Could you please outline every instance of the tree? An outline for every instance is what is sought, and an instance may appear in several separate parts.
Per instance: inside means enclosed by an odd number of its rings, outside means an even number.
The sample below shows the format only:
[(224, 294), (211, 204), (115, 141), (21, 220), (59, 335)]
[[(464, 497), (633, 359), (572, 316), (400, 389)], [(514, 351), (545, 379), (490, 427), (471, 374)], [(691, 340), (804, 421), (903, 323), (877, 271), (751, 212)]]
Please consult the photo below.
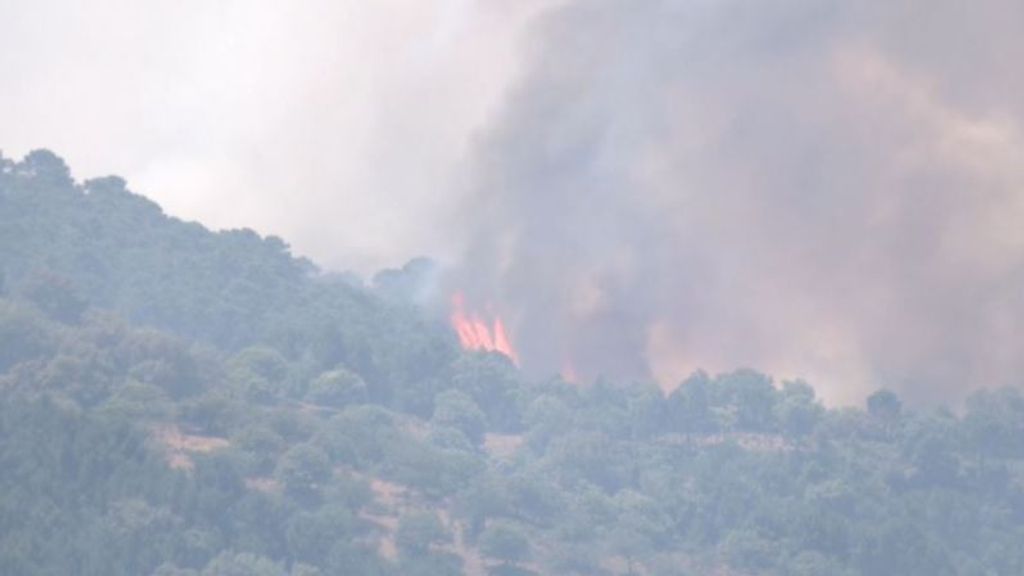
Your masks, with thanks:
[(880, 424), (886, 437), (891, 436), (902, 415), (902, 402), (894, 392), (886, 389), (882, 389), (875, 392), (867, 398), (867, 408), (868, 414)]
[(967, 411), (964, 420), (964, 426), (971, 451), (980, 456), (1003, 458), (1011, 457), (1018, 458), (1024, 456), (1024, 393), (1014, 388), (1004, 388), (996, 390), (984, 390), (974, 393), (966, 402)]
[(949, 558), (949, 550), (945, 549), (932, 540), (926, 532), (927, 525), (913, 522), (906, 518), (895, 517), (886, 519), (873, 526), (866, 527), (858, 545), (854, 561), (863, 574), (897, 574), (909, 576), (951, 576), (955, 573)]
[(900, 437), (905, 459), (914, 467), (912, 479), (917, 486), (937, 486), (950, 487), (959, 479), (960, 463), (956, 452), (958, 441), (953, 417), (947, 414), (917, 419), (907, 426), (908, 430)]
[(96, 523), (96, 530), (107, 559), (116, 559), (115, 564), (129, 573), (148, 573), (168, 557), (176, 534), (181, 530), (181, 519), (165, 508), (158, 508), (141, 499), (120, 500), (111, 504), (105, 516)]
[(323, 373), (311, 382), (305, 398), (307, 402), (335, 408), (341, 408), (348, 405), (362, 403), (367, 400), (367, 387), (363, 379), (356, 374), (344, 368), (340, 367)]
[(488, 576), (539, 576), (537, 573), (524, 567), (508, 564), (501, 564), (489, 568), (487, 572)]
[(159, 566), (152, 572), (150, 576), (199, 576), (199, 573), (191, 569), (183, 569), (169, 563), (164, 563)]
[(43, 186), (53, 188), (70, 188), (73, 184), (69, 168), (61, 158), (48, 149), (36, 149), (28, 153), (21, 162), (15, 167), (19, 175), (30, 177)]
[(650, 498), (631, 490), (624, 490), (615, 495), (614, 504), (616, 517), (609, 529), (607, 538), (610, 549), (623, 556), (626, 560), (628, 574), (634, 574), (635, 563), (650, 556), (661, 540), (667, 539), (671, 528), (671, 522), (657, 502)]
[(563, 400), (553, 395), (545, 394), (536, 397), (529, 405), (524, 416), (524, 422), (526, 429), (526, 439), (529, 445), (540, 453), (544, 452), (551, 441), (555, 438), (572, 430), (575, 415)]
[(205, 381), (210, 375), (205, 373), (198, 358), (189, 348), (183, 340), (152, 330), (139, 330), (130, 332), (124, 336), (116, 350), (119, 360), (130, 366), (129, 374), (133, 379), (159, 387), (175, 398), (182, 398), (202, 391)]
[(281, 436), (264, 423), (255, 422), (239, 430), (231, 439), (232, 444), (249, 455), (258, 472), (267, 472), (272, 470), (277, 459), (286, 447), (286, 442)]
[(38, 313), (15, 305), (8, 301), (0, 299), (0, 374), (18, 363), (45, 355), (55, 347), (54, 336), (46, 322)]
[(379, 406), (367, 404), (346, 407), (342, 412), (331, 417), (321, 433), (321, 441), (336, 459), (349, 464), (363, 465), (379, 461), (385, 457), (385, 450), (396, 441), (399, 431), (393, 414)]
[(372, 283), (373, 290), (385, 299), (400, 303), (422, 304), (429, 298), (428, 294), (432, 292), (432, 287), (436, 285), (440, 272), (438, 265), (430, 259), (422, 257), (417, 257), (409, 261), (400, 269), (384, 269), (373, 276)]
[(250, 553), (237, 553), (230, 551), (224, 551), (210, 562), (201, 572), (201, 576), (287, 576), (286, 572), (280, 565), (265, 557)]
[(783, 386), (781, 397), (775, 408), (775, 417), (785, 434), (795, 438), (803, 438), (810, 434), (824, 415), (825, 410), (816, 400), (813, 388), (801, 381), (786, 381)]
[(613, 492), (626, 486), (632, 475), (632, 462), (623, 451), (621, 442), (605, 434), (596, 432), (579, 431), (565, 435), (552, 442), (546, 454), (546, 460), (562, 482), (573, 483), (584, 481), (601, 487)]
[(314, 566), (302, 563), (297, 563), (292, 566), (290, 576), (323, 576), (323, 572), (318, 568)]
[(731, 565), (755, 573), (761, 573), (767, 570), (776, 562), (777, 548), (772, 542), (751, 530), (742, 528), (731, 531), (723, 544)]
[(165, 419), (173, 414), (173, 405), (165, 392), (156, 386), (130, 380), (117, 388), (101, 407), (105, 417), (120, 418), (129, 421), (141, 421)]
[(474, 445), (478, 446), (483, 442), (486, 425), (485, 415), (470, 396), (456, 390), (448, 390), (436, 395), (434, 402), (434, 410), (432, 421), (435, 425), (454, 428), (462, 432)]
[(853, 572), (844, 568), (841, 562), (829, 557), (813, 551), (805, 551), (799, 553), (791, 560), (787, 564), (786, 574), (790, 574), (793, 576), (819, 576), (823, 575), (848, 576), (853, 576)]
[(274, 404), (285, 391), (284, 383), (288, 370), (288, 363), (281, 353), (274, 349), (264, 346), (255, 346), (243, 349), (230, 360), (228, 376), (232, 387), (238, 396), (247, 400), (265, 405)]
[(324, 565), (335, 543), (352, 539), (356, 526), (356, 520), (350, 510), (343, 506), (332, 504), (310, 512), (298, 512), (289, 518), (285, 534), (289, 555), (294, 559), (314, 565)]
[(693, 433), (710, 433), (718, 430), (718, 423), (712, 410), (712, 391), (713, 383), (707, 374), (699, 371), (695, 373), (681, 383), (669, 396), (666, 401), (668, 418), (670, 422), (670, 429), (678, 433), (686, 434)]
[(403, 576), (463, 576), (464, 574), (461, 558), (456, 554), (444, 552), (434, 552), (429, 554), (416, 556), (409, 556), (402, 558), (397, 572)]
[(441, 522), (436, 513), (425, 511), (419, 511), (402, 515), (395, 537), (396, 545), (405, 553), (412, 556), (420, 556), (428, 554), (433, 546), (451, 543), (452, 535)]
[(719, 377), (717, 391), (726, 405), (735, 408), (735, 426), (741, 430), (755, 432), (766, 432), (773, 431), (775, 427), (774, 412), (777, 399), (777, 393), (770, 378), (762, 374), (749, 370), (738, 370), (738, 371)]
[(485, 414), (489, 423), (488, 428), (502, 433), (517, 432), (521, 428), (519, 400), (518, 396), (520, 388), (519, 375), (511, 361), (502, 355), (494, 353), (480, 354), (464, 354), (453, 364), (451, 381), (454, 388), (470, 396)]
[(20, 291), (25, 298), (32, 302), (45, 314), (50, 318), (59, 322), (69, 324), (75, 324), (79, 322), (88, 306), (87, 302), (82, 298), (70, 279), (48, 271), (38, 271), (30, 276)]
[(323, 485), (330, 477), (332, 472), (329, 459), (323, 450), (311, 444), (299, 444), (286, 452), (282, 457), (276, 472), (277, 477), (283, 484), (288, 492), (301, 497), (306, 497), (318, 494)]
[[(0, 151), (0, 184), (4, 183), (3, 182), (3, 178), (13, 170), (16, 164), (11, 159), (4, 157), (2, 149)], [(0, 186), (0, 193), (4, 189)]]
[(516, 564), (526, 560), (530, 557), (531, 547), (529, 540), (518, 525), (506, 520), (499, 519), (489, 522), (480, 537), (479, 542), (480, 549), (486, 556), (507, 564)]
[(869, 414), (873, 417), (883, 421), (892, 422), (896, 421), (900, 417), (902, 410), (902, 402), (896, 394), (890, 390), (885, 389), (881, 389), (870, 395), (867, 399), (867, 409)]

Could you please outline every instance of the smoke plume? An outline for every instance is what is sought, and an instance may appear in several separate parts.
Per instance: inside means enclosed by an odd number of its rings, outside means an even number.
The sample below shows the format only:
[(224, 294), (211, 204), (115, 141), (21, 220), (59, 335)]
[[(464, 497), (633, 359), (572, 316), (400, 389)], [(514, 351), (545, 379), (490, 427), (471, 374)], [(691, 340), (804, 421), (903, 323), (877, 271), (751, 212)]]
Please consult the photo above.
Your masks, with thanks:
[(965, 4), (954, 0), (850, 3), (792, 0), (779, 2), (578, 0), (554, 9), (536, 22), (524, 75), (479, 143), (465, 185), (470, 199), (459, 219), (469, 236), (457, 279), (469, 300), (503, 309), (525, 368), (539, 375), (560, 372), (569, 362), (585, 380), (603, 374), (617, 378), (655, 378), (669, 387), (697, 367), (714, 371), (750, 366), (784, 377), (805, 377), (834, 402), (858, 401), (868, 389), (886, 385), (916, 399), (958, 395), (968, 388), (1016, 383), (1024, 368), (1024, 81), (1023, 4), (1012, 0)]

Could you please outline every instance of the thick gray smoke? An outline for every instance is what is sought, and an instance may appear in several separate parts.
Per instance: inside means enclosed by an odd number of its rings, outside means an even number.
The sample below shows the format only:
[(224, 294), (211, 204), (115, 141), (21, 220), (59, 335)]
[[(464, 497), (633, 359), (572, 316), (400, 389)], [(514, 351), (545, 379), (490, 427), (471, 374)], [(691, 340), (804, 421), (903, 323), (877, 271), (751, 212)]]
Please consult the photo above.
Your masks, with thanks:
[(570, 361), (581, 376), (653, 377), (669, 386), (694, 369), (723, 370), (741, 366), (810, 379), (832, 402), (856, 401), (869, 389), (885, 385), (917, 398), (956, 394), (971, 387), (1018, 383), (1024, 368), (1024, 78), (1024, 5), (1019, 0), (867, 2), (782, 1), (778, 2), (578, 0), (539, 20), (526, 73), (490, 131), (483, 136), (468, 185), (472, 201), (460, 220), (472, 233), (458, 279), (472, 302), (493, 304), (508, 315), (526, 369), (538, 374), (559, 372)]

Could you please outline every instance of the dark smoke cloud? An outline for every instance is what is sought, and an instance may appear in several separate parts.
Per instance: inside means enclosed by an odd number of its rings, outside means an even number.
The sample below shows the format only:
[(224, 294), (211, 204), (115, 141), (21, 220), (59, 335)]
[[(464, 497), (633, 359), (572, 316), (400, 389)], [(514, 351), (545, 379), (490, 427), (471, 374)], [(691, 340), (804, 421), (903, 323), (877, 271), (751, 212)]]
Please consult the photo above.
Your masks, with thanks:
[(833, 402), (859, 401), (872, 387), (889, 386), (917, 399), (959, 395), (968, 388), (1018, 383), (1024, 364), (1024, 95), (1024, 5), (1017, 1), (958, 2), (954, 0), (850, 3), (792, 0), (779, 2), (578, 0), (553, 11), (537, 23), (526, 73), (489, 131), (482, 138), (467, 185), (471, 200), (460, 220), (470, 226), (468, 249), (456, 276), (472, 302), (493, 304), (509, 315), (526, 369), (537, 374), (555, 373), (569, 360), (584, 379), (603, 374), (619, 378), (656, 378), (669, 386), (695, 368), (723, 370), (745, 365), (811, 380)]

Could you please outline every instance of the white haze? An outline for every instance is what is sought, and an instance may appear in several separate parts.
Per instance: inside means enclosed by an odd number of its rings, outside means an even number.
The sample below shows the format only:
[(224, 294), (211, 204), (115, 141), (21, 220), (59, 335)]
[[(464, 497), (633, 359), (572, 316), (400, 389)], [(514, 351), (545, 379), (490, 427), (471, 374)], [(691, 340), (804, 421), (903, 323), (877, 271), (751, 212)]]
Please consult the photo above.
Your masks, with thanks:
[(248, 227), (285, 237), (300, 252), (331, 268), (351, 268), (366, 273), (420, 253), (449, 254), (456, 237), (438, 225), (455, 204), (448, 184), (474, 133), (492, 113), (517, 71), (516, 44), (526, 21), (551, 0), (475, 2), (471, 0), (276, 1), (266, 0), (0, 0), (0, 151), (15, 158), (36, 147), (51, 148), (66, 159), (79, 178), (114, 173), (127, 177), (132, 188), (158, 201), (169, 213), (217, 228)]

